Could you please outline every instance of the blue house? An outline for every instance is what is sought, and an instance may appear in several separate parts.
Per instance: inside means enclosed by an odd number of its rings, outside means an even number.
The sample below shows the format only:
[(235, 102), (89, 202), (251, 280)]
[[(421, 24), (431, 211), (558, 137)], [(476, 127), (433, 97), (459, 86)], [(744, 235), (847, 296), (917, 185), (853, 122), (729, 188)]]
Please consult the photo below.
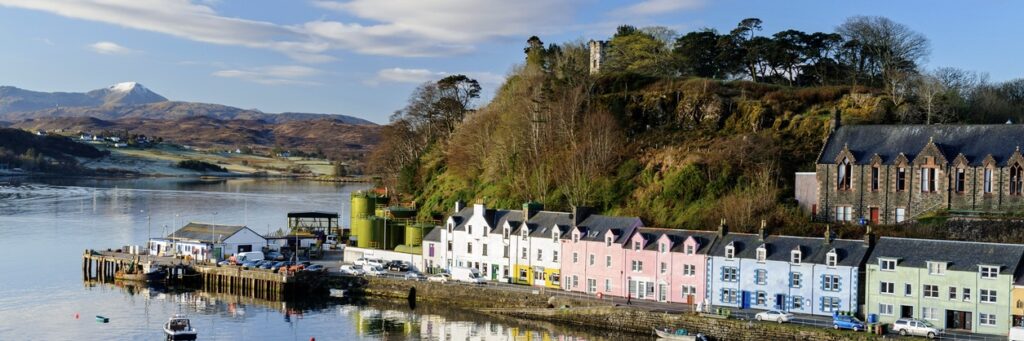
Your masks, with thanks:
[(719, 227), (719, 238), (710, 251), (708, 269), (706, 298), (712, 305), (738, 308), (777, 309), (798, 313), (831, 316), (834, 312), (847, 311), (857, 311), (863, 297), (858, 297), (861, 274), (859, 269), (868, 255), (870, 237), (864, 241), (834, 239), (828, 231), (824, 238), (777, 236), (765, 236), (763, 224), (759, 234), (728, 233), (724, 227)]

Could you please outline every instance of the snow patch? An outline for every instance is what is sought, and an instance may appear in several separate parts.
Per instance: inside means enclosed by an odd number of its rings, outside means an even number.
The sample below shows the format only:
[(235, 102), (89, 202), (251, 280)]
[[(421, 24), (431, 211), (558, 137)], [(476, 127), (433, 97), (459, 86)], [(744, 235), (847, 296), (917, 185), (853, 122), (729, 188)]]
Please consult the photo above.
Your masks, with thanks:
[(135, 82), (122, 82), (113, 85), (108, 88), (112, 91), (121, 92), (129, 92), (136, 88), (136, 87), (141, 85)]

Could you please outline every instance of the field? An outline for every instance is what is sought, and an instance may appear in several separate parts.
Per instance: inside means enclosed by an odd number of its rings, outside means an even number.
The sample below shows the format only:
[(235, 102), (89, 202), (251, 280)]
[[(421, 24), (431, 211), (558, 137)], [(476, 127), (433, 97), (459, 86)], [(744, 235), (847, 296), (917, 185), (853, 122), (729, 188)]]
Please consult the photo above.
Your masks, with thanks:
[(196, 160), (218, 165), (227, 169), (230, 173), (251, 174), (263, 172), (268, 175), (283, 175), (297, 173), (314, 176), (333, 175), (333, 166), (329, 161), (296, 157), (282, 158), (274, 158), (263, 156), (224, 152), (204, 151), (179, 147), (174, 145), (162, 144), (149, 148), (114, 148), (97, 143), (96, 148), (111, 151), (109, 156), (94, 160), (81, 160), (84, 166), (95, 169), (118, 169), (148, 175), (180, 176), (199, 175), (198, 172), (176, 167), (177, 162), (185, 160)]

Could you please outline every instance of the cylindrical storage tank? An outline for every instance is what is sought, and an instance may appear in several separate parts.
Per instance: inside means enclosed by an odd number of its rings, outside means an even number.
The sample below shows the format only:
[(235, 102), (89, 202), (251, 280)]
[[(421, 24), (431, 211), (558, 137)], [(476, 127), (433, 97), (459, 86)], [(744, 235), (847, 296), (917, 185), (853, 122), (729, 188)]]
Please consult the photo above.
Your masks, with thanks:
[(351, 218), (363, 218), (373, 214), (376, 204), (374, 195), (359, 191), (351, 194)]
[(406, 225), (404, 240), (404, 245), (412, 247), (421, 245), (423, 237), (429, 232), (432, 226), (430, 224), (418, 223), (410, 223)]
[(369, 247), (373, 235), (372, 226), (372, 217), (367, 218), (352, 218), (352, 236), (356, 237), (357, 242), (356, 247), (365, 248)]
[(384, 239), (386, 231), (385, 226), (385, 220), (377, 217), (372, 217), (370, 220), (372, 224), (371, 235), (367, 239), (368, 243), (368, 247), (377, 248), (379, 249), (386, 248), (384, 244)]

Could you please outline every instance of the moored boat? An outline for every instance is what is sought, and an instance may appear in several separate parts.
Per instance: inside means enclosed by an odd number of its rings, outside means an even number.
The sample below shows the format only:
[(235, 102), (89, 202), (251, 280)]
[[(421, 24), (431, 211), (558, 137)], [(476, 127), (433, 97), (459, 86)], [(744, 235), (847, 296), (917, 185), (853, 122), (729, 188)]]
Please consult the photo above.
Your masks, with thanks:
[(197, 330), (190, 325), (190, 320), (183, 315), (177, 314), (172, 316), (164, 326), (164, 330), (168, 340), (197, 340)]
[(654, 330), (657, 336), (661, 339), (667, 340), (682, 341), (706, 341), (707, 339), (704, 335), (699, 333), (695, 334), (690, 334), (687, 330), (683, 329), (678, 329), (674, 331), (668, 328), (663, 329), (665, 330), (655, 328)]
[(329, 292), (330, 296), (333, 297), (340, 298), (344, 298), (345, 296), (345, 290), (343, 289), (330, 289)]

